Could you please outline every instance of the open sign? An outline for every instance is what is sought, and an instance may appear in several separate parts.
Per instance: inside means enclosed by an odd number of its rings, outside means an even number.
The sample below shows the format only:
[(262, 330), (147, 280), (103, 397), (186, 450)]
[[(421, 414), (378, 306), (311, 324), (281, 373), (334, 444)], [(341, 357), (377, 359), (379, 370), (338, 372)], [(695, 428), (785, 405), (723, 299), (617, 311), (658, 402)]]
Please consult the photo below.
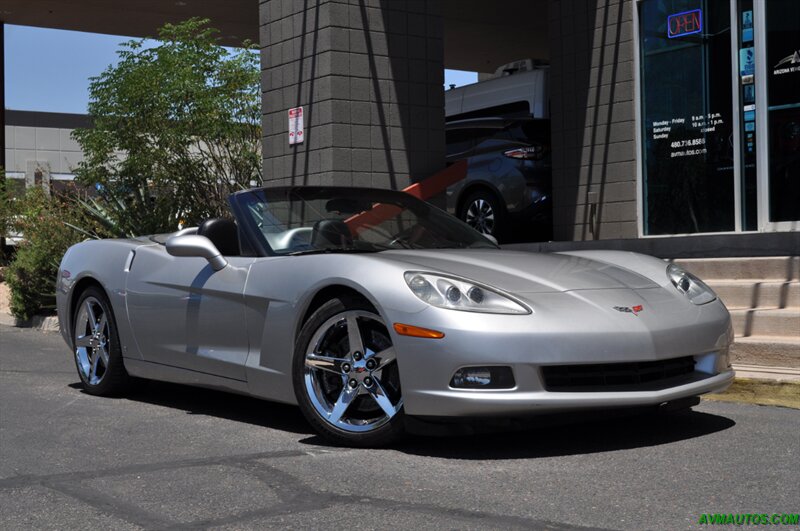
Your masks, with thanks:
[(699, 9), (671, 15), (668, 18), (668, 38), (674, 38), (702, 32), (702, 11)]

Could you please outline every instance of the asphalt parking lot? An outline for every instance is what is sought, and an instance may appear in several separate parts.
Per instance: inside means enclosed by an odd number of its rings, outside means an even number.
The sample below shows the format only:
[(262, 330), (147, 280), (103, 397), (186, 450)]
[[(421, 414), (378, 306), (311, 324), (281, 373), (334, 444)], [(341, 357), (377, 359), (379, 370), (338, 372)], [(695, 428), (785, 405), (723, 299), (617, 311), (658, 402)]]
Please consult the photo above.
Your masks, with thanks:
[(682, 529), (697, 526), (701, 513), (800, 513), (800, 411), (783, 408), (704, 402), (690, 414), (652, 419), (636, 418), (468, 437), (412, 438), (393, 449), (357, 450), (330, 447), (312, 433), (296, 408), (213, 391), (151, 382), (139, 386), (128, 398), (101, 399), (81, 393), (69, 353), (59, 335), (0, 326), (0, 529), (267, 529), (271, 528), (512, 529)]

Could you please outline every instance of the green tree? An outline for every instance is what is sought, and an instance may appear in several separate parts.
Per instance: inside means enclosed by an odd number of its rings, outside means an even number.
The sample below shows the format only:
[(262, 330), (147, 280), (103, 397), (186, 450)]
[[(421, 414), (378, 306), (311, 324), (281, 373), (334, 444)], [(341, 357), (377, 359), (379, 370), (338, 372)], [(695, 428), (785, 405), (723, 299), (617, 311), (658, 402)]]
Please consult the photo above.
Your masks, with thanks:
[(103, 217), (103, 225), (117, 236), (153, 233), (175, 230), (179, 222), (195, 224), (206, 218), (220, 216), (227, 212), (227, 195), (261, 181), (260, 72), (258, 56), (252, 44), (245, 42), (242, 48), (232, 51), (218, 44), (218, 31), (210, 27), (208, 20), (195, 18), (178, 24), (167, 24), (160, 29), (157, 44), (152, 47), (143, 40), (133, 40), (124, 44), (118, 54), (121, 61), (91, 80), (89, 111), (94, 127), (75, 131), (74, 136), (84, 151), (85, 161), (77, 168), (76, 179), (83, 185), (97, 188), (99, 196), (96, 201), (84, 204), (91, 215)]

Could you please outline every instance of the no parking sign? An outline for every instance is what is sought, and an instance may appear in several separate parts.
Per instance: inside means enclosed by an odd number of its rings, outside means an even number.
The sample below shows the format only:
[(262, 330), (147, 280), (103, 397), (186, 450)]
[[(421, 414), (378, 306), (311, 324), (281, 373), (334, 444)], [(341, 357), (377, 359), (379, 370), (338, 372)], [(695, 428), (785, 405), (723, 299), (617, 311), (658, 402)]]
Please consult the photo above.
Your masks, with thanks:
[(291, 145), (301, 143), (304, 141), (303, 107), (290, 108), (288, 112), (289, 124), (289, 144)]

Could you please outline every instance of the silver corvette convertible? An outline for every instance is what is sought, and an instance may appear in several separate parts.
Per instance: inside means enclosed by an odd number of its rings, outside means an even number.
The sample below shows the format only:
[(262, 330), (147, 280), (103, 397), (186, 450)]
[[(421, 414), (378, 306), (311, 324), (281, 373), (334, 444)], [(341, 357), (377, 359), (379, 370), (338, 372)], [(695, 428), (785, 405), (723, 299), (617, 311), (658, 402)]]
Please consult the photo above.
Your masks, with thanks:
[(311, 425), (323, 436), (341, 445), (381, 445), (396, 439), (407, 427), (476, 419), (523, 418), (537, 414), (695, 403), (695, 396), (725, 389), (734, 377), (727, 354), (733, 336), (728, 312), (710, 288), (686, 271), (655, 258), (632, 253), (603, 251), (545, 254), (505, 251), (465, 224), (421, 200), (400, 192), (338, 187), (295, 187), (246, 190), (231, 196), (232, 219), (209, 219), (199, 226), (170, 234), (129, 239), (86, 241), (68, 249), (59, 269), (57, 298), (61, 332), (71, 349), (85, 391), (99, 395), (119, 394), (134, 376), (210, 387), (298, 405)]

